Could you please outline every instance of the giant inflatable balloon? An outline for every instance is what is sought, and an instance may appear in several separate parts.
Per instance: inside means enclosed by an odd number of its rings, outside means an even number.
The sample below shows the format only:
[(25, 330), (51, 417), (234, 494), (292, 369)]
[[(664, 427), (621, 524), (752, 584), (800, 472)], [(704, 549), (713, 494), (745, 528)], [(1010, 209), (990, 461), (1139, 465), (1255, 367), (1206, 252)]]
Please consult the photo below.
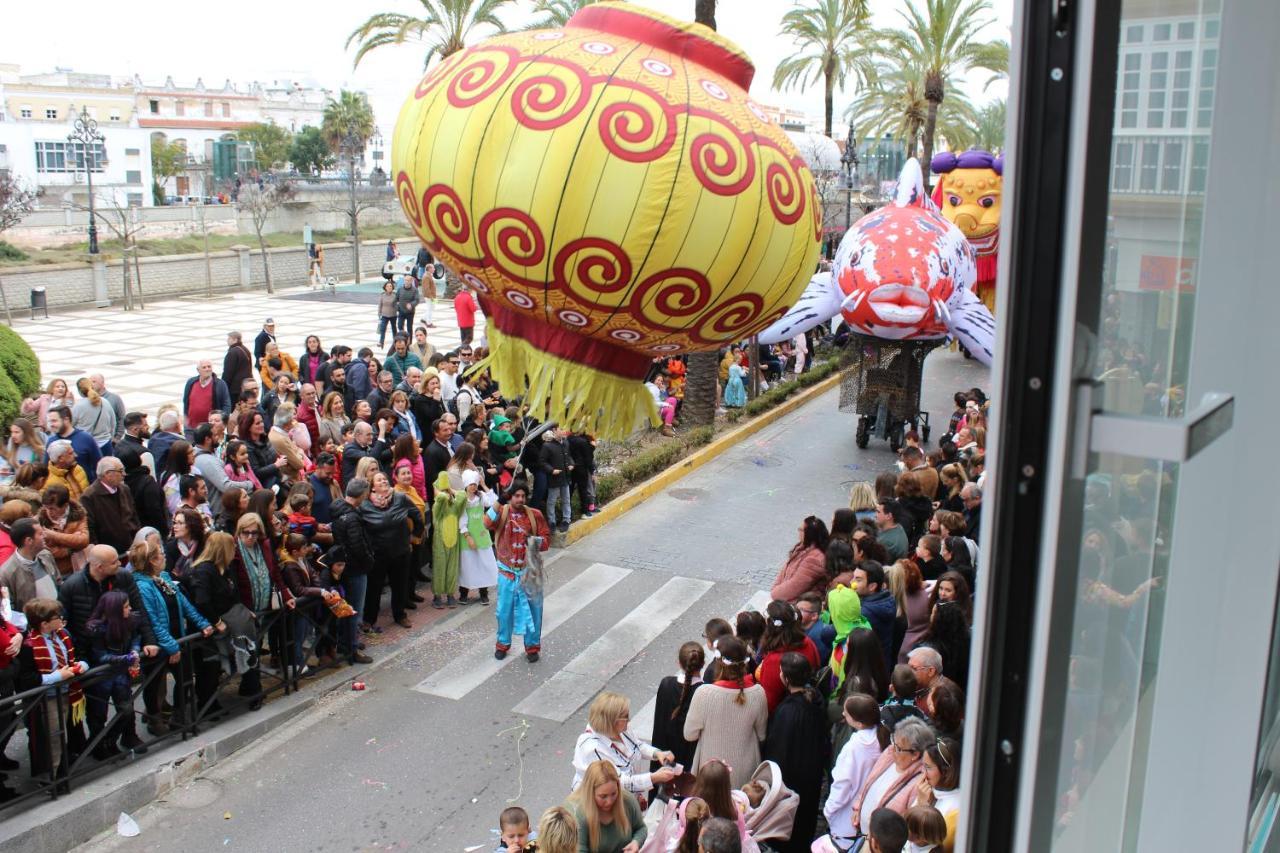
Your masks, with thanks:
[(627, 434), (642, 415), (657, 423), (652, 399), (640, 382), (653, 358), (697, 350), (711, 350), (761, 331), (781, 317), (802, 291), (817, 259), (822, 220), (813, 176), (788, 138), (746, 94), (755, 69), (738, 47), (705, 27), (656, 14), (631, 3), (600, 2), (578, 11), (563, 29), (503, 34), (451, 56), (425, 74), (401, 110), (392, 149), (394, 183), (405, 214), (430, 251), (477, 293), (489, 322), (490, 370), (505, 388), (524, 389), (533, 412), (605, 435)]
[(939, 207), (943, 216), (956, 225), (969, 241), (976, 254), (976, 270), (975, 293), (990, 310), (994, 311), (999, 245), (999, 226), (1002, 204), (1003, 178), (1003, 159), (983, 150), (973, 149), (957, 155), (951, 152), (941, 152), (931, 159), (931, 171), (941, 176), (934, 189), (933, 200)]
[(856, 332), (874, 337), (897, 340), (955, 337), (979, 360), (991, 364), (995, 325), (993, 315), (972, 291), (975, 275), (974, 251), (960, 230), (943, 216), (925, 193), (919, 162), (909, 158), (904, 167), (892, 202), (856, 221), (840, 242), (831, 271), (814, 276), (804, 294), (789, 313), (760, 336), (761, 343), (779, 343), (841, 314)]

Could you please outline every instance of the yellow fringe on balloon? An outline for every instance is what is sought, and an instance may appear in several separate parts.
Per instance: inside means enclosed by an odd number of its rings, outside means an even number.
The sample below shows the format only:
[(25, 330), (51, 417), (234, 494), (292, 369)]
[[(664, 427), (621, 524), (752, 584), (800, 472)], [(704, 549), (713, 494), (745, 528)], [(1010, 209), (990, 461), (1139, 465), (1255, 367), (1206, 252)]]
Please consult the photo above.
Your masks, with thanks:
[(602, 438), (619, 439), (627, 437), (640, 425), (658, 426), (660, 422), (653, 397), (641, 380), (626, 378), (544, 352), (522, 338), (502, 333), (491, 324), (486, 331), (491, 353), (475, 367), (488, 370), (505, 393), (514, 396), (527, 386), (523, 400), (530, 415), (541, 420), (558, 422), (562, 427)]

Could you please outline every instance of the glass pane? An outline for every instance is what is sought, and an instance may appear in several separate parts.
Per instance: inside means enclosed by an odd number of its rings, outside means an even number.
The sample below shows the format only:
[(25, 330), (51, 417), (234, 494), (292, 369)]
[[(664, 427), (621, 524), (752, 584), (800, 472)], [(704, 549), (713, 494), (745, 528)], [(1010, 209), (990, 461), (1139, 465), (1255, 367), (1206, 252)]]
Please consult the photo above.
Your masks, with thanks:
[[(1192, 79), (1198, 82), (1196, 109), (1212, 110), (1214, 76), (1198, 73), (1215, 62), (1216, 31), (1206, 24), (1220, 15), (1220, 4), (1211, 0), (1195, 4), (1201, 15), (1191, 16), (1181, 0), (1122, 0), (1122, 69), (1130, 68), (1130, 56), (1148, 52), (1149, 60), (1142, 84), (1145, 125), (1137, 129), (1124, 121), (1124, 95), (1132, 91), (1123, 72), (1118, 86), (1106, 252), (1098, 316), (1079, 318), (1097, 332), (1099, 347), (1093, 371), (1103, 408), (1112, 413), (1173, 418), (1183, 414), (1193, 310), (1199, 286), (1197, 262), (1210, 139), (1209, 127), (1188, 128)], [(1080, 505), (1064, 508), (1064, 529), (1078, 530), (1080, 552), (1072, 610), (1069, 680), (1062, 710), (1053, 851), (1135, 850), (1142, 808), (1154, 677), (1160, 665), (1164, 591), (1179, 473), (1177, 464), (1103, 454), (1094, 458)], [(1151, 49), (1177, 36), (1178, 50)]]

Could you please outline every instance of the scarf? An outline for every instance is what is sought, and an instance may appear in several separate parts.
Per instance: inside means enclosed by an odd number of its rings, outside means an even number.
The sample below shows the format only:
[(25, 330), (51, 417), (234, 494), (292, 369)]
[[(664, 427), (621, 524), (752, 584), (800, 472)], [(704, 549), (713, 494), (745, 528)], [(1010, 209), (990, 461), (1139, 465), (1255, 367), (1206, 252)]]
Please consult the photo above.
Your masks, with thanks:
[[(25, 642), (32, 651), (37, 670), (41, 675), (50, 674), (64, 666), (75, 666), (77, 662), (73, 640), (64, 629), (60, 629), (54, 634), (29, 636)], [(67, 694), (72, 724), (79, 724), (85, 717), (86, 704), (82, 687), (79, 682), (72, 681), (67, 687)]]
[(270, 605), (271, 580), (262, 552), (258, 548), (246, 549), (242, 543), (237, 543), (237, 547), (250, 583), (251, 595), (255, 612), (267, 609)]

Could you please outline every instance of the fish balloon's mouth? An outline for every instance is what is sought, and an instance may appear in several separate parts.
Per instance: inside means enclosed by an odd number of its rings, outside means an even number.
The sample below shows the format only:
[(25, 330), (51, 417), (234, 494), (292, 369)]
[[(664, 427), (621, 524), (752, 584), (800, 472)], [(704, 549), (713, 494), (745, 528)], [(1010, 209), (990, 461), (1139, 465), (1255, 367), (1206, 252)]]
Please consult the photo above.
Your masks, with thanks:
[(901, 324), (913, 325), (921, 321), (929, 311), (931, 304), (929, 293), (921, 288), (903, 284), (888, 284), (878, 286), (868, 294), (867, 301), (868, 305), (881, 320), (894, 325)]

